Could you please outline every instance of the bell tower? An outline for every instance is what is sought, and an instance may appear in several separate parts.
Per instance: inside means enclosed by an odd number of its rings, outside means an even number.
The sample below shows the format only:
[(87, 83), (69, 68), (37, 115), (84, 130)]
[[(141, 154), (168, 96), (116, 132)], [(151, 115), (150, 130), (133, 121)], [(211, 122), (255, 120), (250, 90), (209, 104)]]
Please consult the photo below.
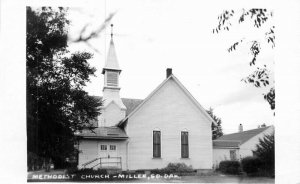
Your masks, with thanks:
[[(118, 61), (116, 54), (113, 38), (113, 32), (111, 31), (111, 39), (108, 53), (104, 68), (103, 67), (102, 73), (104, 76), (104, 86), (103, 90), (105, 90), (107, 88), (116, 89), (120, 90), (119, 85), (119, 76), (121, 72), (121, 70), (119, 66)], [(112, 31), (113, 25), (113, 24), (111, 24), (111, 29)]]
[(120, 96), (119, 91), (120, 93), (119, 80), (121, 70), (119, 66), (113, 39), (113, 24), (111, 24), (111, 38), (108, 52), (104, 68), (102, 69), (102, 73), (104, 76), (103, 99), (103, 106), (102, 108), (98, 126), (114, 126), (125, 117), (126, 112), (126, 108), (121, 99)]

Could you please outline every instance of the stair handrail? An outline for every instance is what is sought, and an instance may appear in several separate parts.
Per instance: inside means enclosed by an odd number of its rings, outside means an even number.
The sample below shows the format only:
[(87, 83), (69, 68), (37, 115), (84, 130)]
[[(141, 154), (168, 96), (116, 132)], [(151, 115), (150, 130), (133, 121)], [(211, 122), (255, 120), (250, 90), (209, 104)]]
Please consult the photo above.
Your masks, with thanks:
[(98, 160), (99, 159), (101, 158), (96, 158), (83, 164), (81, 165), (84, 167), (85, 167), (90, 164)]
[[(98, 160), (102, 161), (101, 160), (101, 159), (105, 159), (106, 158), (110, 159), (115, 158), (119, 160), (120, 161), (116, 164), (120, 164), (121, 169), (122, 167), (122, 161), (121, 157), (99, 157), (97, 158), (96, 158), (87, 162), (81, 165), (85, 168), (87, 165), (88, 165)], [(99, 162), (101, 163), (98, 163), (90, 168), (93, 168), (98, 165), (102, 166), (100, 165), (104, 163)]]

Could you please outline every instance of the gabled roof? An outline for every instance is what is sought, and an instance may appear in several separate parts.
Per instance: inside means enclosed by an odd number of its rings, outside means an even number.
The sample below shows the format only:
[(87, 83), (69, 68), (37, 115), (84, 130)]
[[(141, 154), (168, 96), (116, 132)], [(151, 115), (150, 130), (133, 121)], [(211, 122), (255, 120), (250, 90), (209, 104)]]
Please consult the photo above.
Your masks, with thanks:
[[(141, 99), (124, 98), (123, 98), (121, 98), (121, 99), (123, 103), (126, 107), (127, 108), (126, 111), (126, 116), (130, 114), (138, 105), (142, 103), (143, 100)], [(92, 96), (97, 99), (102, 100), (102, 96)]]
[(140, 103), (134, 110), (125, 117), (126, 118), (117, 125), (119, 126), (123, 126), (121, 125), (128, 121), (126, 120), (130, 117), (142, 107), (145, 103), (146, 102), (155, 94), (164, 86), (167, 82), (168, 81), (173, 79), (184, 92), (191, 100), (200, 110), (203, 114), (208, 120), (216, 125), (215, 121), (208, 115), (206, 111), (199, 103), (190, 93), (176, 77), (172, 74), (162, 82), (154, 91), (149, 94), (147, 98)]
[(220, 141), (237, 141), (241, 143), (239, 144), (242, 144), (249, 140), (253, 137), (263, 132), (272, 126), (268, 126), (268, 127), (254, 129), (246, 131), (230, 134), (224, 135), (215, 140)]
[(239, 148), (240, 142), (241, 141), (235, 141), (219, 140), (213, 140), (213, 148)]
[(126, 116), (128, 115), (144, 101), (140, 99), (123, 98), (122, 99), (122, 100), (127, 109), (126, 112)]
[(83, 130), (82, 133), (77, 134), (78, 137), (94, 139), (127, 139), (128, 137), (125, 131), (122, 129), (118, 127), (97, 127), (99, 128), (95, 128), (93, 131), (87, 130)]

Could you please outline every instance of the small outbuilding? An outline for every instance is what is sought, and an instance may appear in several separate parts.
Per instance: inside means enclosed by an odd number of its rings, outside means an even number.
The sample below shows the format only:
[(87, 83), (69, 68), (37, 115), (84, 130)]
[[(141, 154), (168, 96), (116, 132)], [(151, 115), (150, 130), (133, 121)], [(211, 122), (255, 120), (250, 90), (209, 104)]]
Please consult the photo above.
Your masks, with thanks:
[(213, 141), (213, 156), (214, 168), (217, 168), (220, 162), (224, 160), (240, 160), (245, 157), (249, 156), (253, 156), (253, 150), (255, 150), (260, 138), (262, 138), (266, 135), (270, 135), (270, 134), (274, 133), (274, 126), (260, 127), (260, 128), (244, 131), (242, 125), (240, 124), (238, 133), (236, 133), (224, 135)]

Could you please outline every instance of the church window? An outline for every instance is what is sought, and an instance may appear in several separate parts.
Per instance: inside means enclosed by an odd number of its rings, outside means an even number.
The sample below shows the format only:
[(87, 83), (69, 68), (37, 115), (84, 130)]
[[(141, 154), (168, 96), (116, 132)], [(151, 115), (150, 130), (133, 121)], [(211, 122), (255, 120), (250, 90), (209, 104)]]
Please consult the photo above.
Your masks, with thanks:
[(110, 150), (111, 150), (115, 151), (116, 149), (116, 145), (110, 145)]
[(102, 150), (107, 150), (107, 145), (101, 145), (100, 148)]
[(160, 158), (161, 156), (161, 132), (159, 131), (153, 131), (153, 157), (156, 158)]
[(184, 158), (189, 158), (189, 151), (188, 136), (188, 132), (184, 131), (182, 131), (181, 134), (181, 157)]

